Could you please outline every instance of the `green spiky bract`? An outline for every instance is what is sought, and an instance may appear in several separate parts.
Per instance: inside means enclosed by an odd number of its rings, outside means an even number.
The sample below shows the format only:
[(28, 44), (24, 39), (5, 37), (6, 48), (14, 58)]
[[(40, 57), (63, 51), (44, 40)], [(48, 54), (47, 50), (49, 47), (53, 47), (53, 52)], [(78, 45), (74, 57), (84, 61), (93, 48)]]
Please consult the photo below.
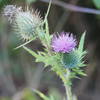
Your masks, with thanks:
[(79, 67), (79, 63), (81, 63), (80, 56), (79, 58), (79, 53), (75, 50), (73, 51), (72, 52), (63, 54), (62, 63), (63, 64), (65, 68), (70, 68), (70, 69), (75, 67)]

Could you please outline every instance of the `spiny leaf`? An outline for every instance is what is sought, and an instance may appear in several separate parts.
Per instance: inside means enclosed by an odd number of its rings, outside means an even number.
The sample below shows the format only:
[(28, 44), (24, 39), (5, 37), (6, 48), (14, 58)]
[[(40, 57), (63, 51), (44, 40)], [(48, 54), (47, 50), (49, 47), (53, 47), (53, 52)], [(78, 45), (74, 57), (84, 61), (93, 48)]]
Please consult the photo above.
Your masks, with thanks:
[(34, 40), (35, 40), (35, 36), (34, 38), (26, 42), (15, 48), (14, 47), (15, 50), (20, 48), (26, 45)]
[(23, 48), (33, 56), (36, 57), (38, 56), (37, 53), (36, 53), (30, 49), (26, 48), (28, 47), (23, 46)]
[(41, 92), (37, 90), (34, 90), (34, 92), (40, 96), (43, 100), (50, 100), (46, 95)]
[(86, 32), (85, 31), (81, 37), (78, 48), (78, 51), (83, 52), (84, 43), (85, 39)]
[(86, 76), (85, 72), (82, 72), (84, 71), (79, 68), (74, 68), (73, 71), (77, 74), (84, 76)]
[(45, 65), (45, 67), (50, 66), (48, 65), (54, 66), (55, 64), (56, 62), (57, 64), (57, 59), (56, 55), (52, 55), (52, 56), (45, 52), (38, 52), (38, 56), (37, 57), (36, 62), (43, 62)]
[(51, 66), (55, 65), (56, 62), (57, 64), (57, 59), (58, 57), (54, 55), (55, 56), (51, 55), (53, 56), (47, 55), (49, 54), (45, 52), (41, 52), (39, 51), (36, 53), (30, 49), (24, 46), (22, 47), (27, 51), (33, 56), (36, 58), (36, 62), (43, 62), (45, 64), (45, 68), (46, 67), (50, 65), (53, 65)]

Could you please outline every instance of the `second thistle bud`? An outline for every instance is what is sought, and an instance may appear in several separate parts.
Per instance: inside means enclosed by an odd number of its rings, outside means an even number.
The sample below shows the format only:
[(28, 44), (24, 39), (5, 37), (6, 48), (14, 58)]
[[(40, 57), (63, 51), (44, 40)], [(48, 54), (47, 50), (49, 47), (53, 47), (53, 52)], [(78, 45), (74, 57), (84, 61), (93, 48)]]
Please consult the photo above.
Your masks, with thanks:
[(19, 12), (16, 16), (14, 24), (15, 30), (21, 37), (21, 38), (25, 40), (29, 40), (33, 38), (35, 36), (37, 32), (37, 28), (41, 27), (39, 26), (41, 22), (41, 19), (38, 15), (34, 14), (36, 15), (33, 14), (32, 16), (32, 13), (28, 11), (26, 12)]
[[(42, 22), (42, 20), (38, 12), (36, 10), (35, 12), (27, 10), (28, 11), (22, 11), (21, 9), (19, 12), (17, 7), (12, 5), (13, 6), (9, 6), (5, 7), (4, 12), (9, 19), (9, 15), (10, 17), (10, 21), (12, 17), (13, 19), (13, 23), (12, 21), (14, 31), (18, 34), (20, 38), (26, 40), (31, 40), (35, 35), (36, 37), (37, 32), (38, 34), (38, 29), (40, 33), (41, 29), (40, 31), (40, 25)], [(9, 10), (6, 9), (9, 8)]]

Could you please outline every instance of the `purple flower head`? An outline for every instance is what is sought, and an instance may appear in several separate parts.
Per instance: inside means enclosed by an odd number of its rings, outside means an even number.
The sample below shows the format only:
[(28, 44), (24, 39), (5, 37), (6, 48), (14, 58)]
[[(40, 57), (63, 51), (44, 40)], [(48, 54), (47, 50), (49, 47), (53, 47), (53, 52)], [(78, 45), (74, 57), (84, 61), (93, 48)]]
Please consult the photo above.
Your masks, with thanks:
[(70, 52), (73, 50), (74, 50), (75, 47), (77, 43), (76, 44), (76, 39), (72, 36), (74, 35), (64, 32), (63, 31), (60, 35), (56, 36), (54, 36), (54, 38), (52, 40), (52, 47), (55, 52), (69, 53)]

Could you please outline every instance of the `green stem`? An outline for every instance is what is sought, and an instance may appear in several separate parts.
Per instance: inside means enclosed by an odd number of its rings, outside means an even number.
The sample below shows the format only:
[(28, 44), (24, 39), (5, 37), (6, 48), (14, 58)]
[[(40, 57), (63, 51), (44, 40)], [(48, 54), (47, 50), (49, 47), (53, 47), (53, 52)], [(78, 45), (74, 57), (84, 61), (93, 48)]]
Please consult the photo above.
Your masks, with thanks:
[(72, 99), (73, 96), (72, 97), (71, 86), (70, 85), (66, 85), (65, 88), (66, 90), (67, 100), (73, 100), (73, 97)]
[(67, 100), (73, 100), (73, 96), (71, 91), (71, 87), (70, 83), (71, 83), (70, 77), (70, 73), (71, 73), (69, 69), (67, 69), (67, 73), (66, 77), (67, 85), (65, 82), (64, 84), (66, 92), (67, 98)]
[(67, 75), (64, 75), (63, 72), (61, 73), (62, 72), (58, 73), (60, 72), (56, 73), (59, 75), (63, 82), (65, 87), (66, 92), (67, 100), (73, 100), (73, 96), (71, 90), (71, 83), (70, 85), (71, 82), (70, 77), (70, 73), (69, 69), (65, 70), (67, 71)]

